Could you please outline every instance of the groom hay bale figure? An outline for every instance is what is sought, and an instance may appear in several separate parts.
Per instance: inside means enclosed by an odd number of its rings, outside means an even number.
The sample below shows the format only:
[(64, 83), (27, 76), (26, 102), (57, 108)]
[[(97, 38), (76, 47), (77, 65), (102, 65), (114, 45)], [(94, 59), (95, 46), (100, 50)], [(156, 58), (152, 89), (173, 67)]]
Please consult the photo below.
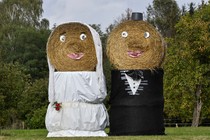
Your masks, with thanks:
[(163, 70), (161, 67), (164, 58), (165, 52), (165, 45), (163, 40), (161, 36), (155, 28), (148, 23), (142, 20), (143, 18), (142, 13), (132, 13), (132, 20), (126, 21), (118, 25), (110, 34), (108, 38), (107, 47), (107, 54), (109, 58), (111, 63), (115, 69), (111, 73), (111, 82), (110, 109), (110, 135), (160, 135), (164, 134), (164, 126), (163, 109), (164, 105), (163, 90)]
[(98, 33), (92, 28), (89, 25), (78, 22), (70, 22), (68, 23), (62, 24), (55, 28), (48, 39), (47, 48), (47, 53), (49, 69), (49, 91), (48, 95), (50, 104), (49, 104), (46, 116), (46, 127), (49, 132), (47, 137), (64, 137), (87, 136), (107, 136), (104, 130), (108, 123), (108, 117), (103, 101), (106, 96), (106, 89), (102, 63), (102, 48), (100, 39)]

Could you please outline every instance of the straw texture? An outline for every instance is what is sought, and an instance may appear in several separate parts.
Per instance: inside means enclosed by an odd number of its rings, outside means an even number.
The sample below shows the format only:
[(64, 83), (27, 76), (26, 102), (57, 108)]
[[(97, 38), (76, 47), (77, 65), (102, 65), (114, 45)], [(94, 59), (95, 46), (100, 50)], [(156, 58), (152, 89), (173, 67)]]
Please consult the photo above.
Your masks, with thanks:
[(88, 27), (87, 26), (80, 23), (74, 22), (70, 23), (68, 23), (62, 24), (55, 28), (53, 32), (51, 34), (48, 40), (47, 47), (47, 53), (50, 63), (54, 66), (57, 71), (95, 71), (97, 61), (93, 38), (91, 33)]
[(148, 23), (144, 21), (133, 21), (129, 20), (131, 21), (126, 21), (120, 24), (115, 28), (113, 30), (110, 34), (108, 38), (107, 45), (107, 56), (109, 57), (110, 61), (115, 68), (120, 70), (125, 69), (129, 70), (130, 69), (153, 69), (159, 67), (161, 67), (161, 65), (164, 59), (165, 53), (165, 44), (162, 37), (161, 36), (155, 28)]

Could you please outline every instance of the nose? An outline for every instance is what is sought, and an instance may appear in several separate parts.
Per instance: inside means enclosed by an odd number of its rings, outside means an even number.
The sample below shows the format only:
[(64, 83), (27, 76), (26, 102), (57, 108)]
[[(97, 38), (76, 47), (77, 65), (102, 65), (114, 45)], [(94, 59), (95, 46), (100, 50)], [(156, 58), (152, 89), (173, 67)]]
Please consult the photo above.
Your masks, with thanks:
[(81, 44), (79, 43), (69, 43), (68, 46), (68, 48), (76, 53), (82, 52), (83, 49), (81, 48), (83, 48)]
[(135, 49), (139, 49), (143, 48), (143, 46), (142, 42), (132, 41), (131, 40), (128, 44), (128, 47), (131, 48)]
[(144, 50), (148, 48), (150, 43), (150, 40), (143, 38), (145, 37), (137, 36), (133, 36), (131, 37), (127, 40), (128, 42), (127, 41), (128, 48), (133, 49), (137, 49)]

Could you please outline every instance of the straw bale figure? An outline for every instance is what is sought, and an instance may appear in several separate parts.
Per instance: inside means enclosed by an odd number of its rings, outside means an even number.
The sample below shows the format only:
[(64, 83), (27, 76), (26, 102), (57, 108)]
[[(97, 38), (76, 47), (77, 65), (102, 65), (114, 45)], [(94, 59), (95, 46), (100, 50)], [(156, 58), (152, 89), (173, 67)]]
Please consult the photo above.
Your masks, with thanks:
[(103, 101), (107, 95), (105, 81), (102, 64), (102, 48), (100, 38), (97, 32), (93, 28), (86, 24), (78, 22), (68, 22), (60, 25), (54, 29), (49, 37), (47, 45), (47, 54), (49, 69), (49, 84), (48, 93), (49, 103), (46, 115), (46, 127), (49, 132), (47, 137), (63, 137), (92, 136), (107, 136), (104, 130), (108, 123), (108, 115), (105, 106), (103, 105)]
[(165, 54), (165, 44), (162, 37), (154, 27), (148, 23), (142, 20), (142, 13), (132, 13), (132, 20), (126, 21), (120, 24), (112, 30), (108, 38), (107, 45), (107, 55), (114, 69), (111, 72), (111, 80), (110, 109), (110, 135), (160, 135), (164, 134), (165, 127), (164, 129), (163, 109), (164, 105), (163, 90), (163, 69), (160, 67), (162, 66)]

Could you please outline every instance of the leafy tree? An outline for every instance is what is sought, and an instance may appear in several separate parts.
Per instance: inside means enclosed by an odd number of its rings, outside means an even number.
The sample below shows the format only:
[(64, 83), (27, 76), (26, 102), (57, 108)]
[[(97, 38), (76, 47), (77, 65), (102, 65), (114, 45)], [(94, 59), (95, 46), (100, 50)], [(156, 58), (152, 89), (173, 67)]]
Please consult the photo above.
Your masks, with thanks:
[[(35, 126), (31, 125), (29, 120), (32, 119), (35, 123), (38, 120), (44, 120), (43, 116), (37, 119), (38, 111), (43, 112), (42, 108), (46, 107), (47, 97), (46, 84), (48, 80), (42, 80), (39, 78), (45, 78), (48, 74), (47, 62), (46, 57), (46, 45), (47, 39), (50, 33), (49, 26), (49, 21), (46, 19), (39, 20), (43, 12), (42, 5), (42, 0), (2, 0), (0, 3), (0, 48), (1, 52), (0, 73), (0, 105), (1, 109), (0, 116), (0, 127), (9, 127), (16, 124), (21, 124), (20, 120), (27, 123), (29, 127), (33, 126), (35, 129)], [(42, 95), (35, 94), (35, 87), (37, 92), (38, 92)], [(30, 106), (30, 102), (38, 107)], [(26, 95), (30, 94), (30, 97), (34, 97), (34, 100)], [(31, 94), (37, 95), (35, 97)], [(40, 125), (36, 127), (41, 127)], [(23, 103), (25, 103), (26, 107)], [(36, 102), (37, 104), (33, 103)]]
[(45, 119), (47, 108), (47, 106), (42, 106), (42, 107), (37, 109), (33, 111), (33, 115), (31, 117), (31, 114), (27, 114), (27, 117), (26, 122), (27, 128), (34, 129), (38, 129), (43, 128), (41, 129), (45, 128)]
[(42, 6), (43, 1), (41, 0), (2, 0), (0, 3), (0, 8), (1, 6), (0, 13), (0, 17), (1, 17), (5, 17), (3, 19), (1, 18), (1, 20), (0, 24), (4, 25), (9, 24), (14, 24), (22, 26), (30, 26), (37, 27), (39, 24), (39, 20), (43, 11)]
[(42, 0), (2, 0), (0, 3), (0, 28), (1, 32), (0, 37), (1, 40), (12, 41), (16, 38), (16, 36), (15, 32), (21, 28), (30, 27), (39, 28), (40, 24), (39, 22), (40, 20), (41, 15), (43, 11), (42, 6)]
[(178, 21), (180, 17), (180, 10), (175, 0), (153, 0), (153, 4), (148, 6), (147, 9), (147, 21), (155, 26), (160, 31), (164, 38), (165, 37), (173, 37), (175, 34), (175, 29), (174, 27), (175, 25)]
[(2, 127), (7, 126), (11, 126), (16, 123), (17, 123), (18, 119), (17, 120), (18, 116), (19, 113), (17, 109), (18, 102), (21, 100), (21, 95), (27, 87), (28, 86), (27, 81), (29, 81), (29, 76), (24, 74), (24, 70), (20, 65), (16, 64), (5, 64), (2, 62), (0, 62), (0, 101), (1, 99), (0, 106), (0, 119), (0, 126)]
[(49, 25), (50, 23), (48, 22), (50, 21), (45, 18), (41, 20), (40, 25), (40, 29), (49, 29)]
[(47, 66), (45, 50), (46, 43), (50, 32), (49, 29), (49, 21), (46, 19), (42, 19), (40, 22), (40, 18), (43, 11), (42, 8), (42, 0), (4, 0), (0, 2), (0, 31), (1, 29), (0, 38), (0, 48), (2, 49), (2, 53), (4, 62), (11, 63), (15, 63), (17, 62), (22, 65), (26, 66), (27, 73), (31, 74), (32, 78), (43, 78), (47, 73)]
[[(47, 86), (47, 80), (45, 80), (45, 84), (42, 80), (38, 80), (40, 84), (39, 86), (35, 86), (37, 85), (36, 79), (39, 79), (48, 76), (48, 71), (45, 50), (46, 41), (46, 37), (49, 32), (45, 30), (40, 30), (29, 28), (27, 29), (20, 29), (14, 42), (6, 42), (6, 41), (2, 43), (3, 46), (7, 46), (7, 48), (2, 47), (1, 50), (1, 59), (3, 62), (1, 62), (1, 73), (0, 92), (1, 90), (0, 96), (2, 111), (1, 113), (3, 114), (0, 120), (1, 126), (10, 126), (20, 120), (24, 121), (25, 120), (30, 118), (30, 117), (35, 119), (32, 110), (37, 111), (35, 110), (47, 105), (39, 102), (37, 102), (39, 108), (33, 108), (33, 106), (29, 106), (28, 104), (20, 109), (20, 106), (16, 104), (21, 104), (23, 99), (27, 103), (31, 104), (33, 102), (30, 100), (39, 101), (28, 97), (40, 98), (46, 104), (47, 99), (47, 90), (46, 92)], [(40, 97), (31, 90), (32, 87), (36, 87), (36, 90), (40, 90)], [(33, 95), (27, 96), (26, 95), (25, 91), (34, 93)], [(26, 75), (29, 74), (33, 77), (30, 80), (23, 78), (27, 76), (29, 79), (30, 77)], [(16, 62), (22, 63), (17, 66)], [(4, 62), (12, 62), (15, 64), (10, 63), (10, 64)], [(27, 118), (21, 117), (27, 115)], [(30, 123), (29, 119), (26, 123)], [(9, 47), (11, 50), (8, 51)], [(20, 113), (23, 111), (25, 113)]]
[(199, 9), (195, 10), (193, 15), (189, 13), (182, 17), (176, 26), (177, 32), (175, 38), (169, 41), (170, 46), (168, 49), (168, 54), (166, 58), (165, 73), (165, 77), (164, 81), (165, 85), (164, 87), (165, 91), (165, 113), (170, 117), (179, 117), (184, 121), (193, 119), (192, 122), (192, 126), (198, 126), (201, 119), (201, 114), (205, 118), (209, 118), (209, 112), (208, 108), (210, 107), (209, 101), (210, 97), (210, 84), (210, 44), (209, 40), (210, 34), (210, 6), (209, 4)]
[(12, 63), (17, 62), (25, 66), (27, 70), (26, 72), (31, 75), (33, 79), (36, 79), (46, 77), (48, 71), (46, 55), (46, 47), (47, 39), (49, 35), (49, 30), (40, 30), (29, 27), (30, 28), (21, 28), (17, 29), (14, 33), (16, 37), (11, 41), (5, 40), (2, 42), (3, 56), (3, 60), (8, 63)]
[(20, 97), (21, 99), (18, 103), (17, 111), (18, 109), (19, 111), (20, 116), (19, 114), (21, 120), (26, 123), (26, 127), (29, 128), (44, 128), (45, 124), (44, 122), (45, 118), (46, 111), (48, 103), (47, 89), (48, 87), (48, 79), (39, 79), (29, 85), (27, 89), (24, 90)]

